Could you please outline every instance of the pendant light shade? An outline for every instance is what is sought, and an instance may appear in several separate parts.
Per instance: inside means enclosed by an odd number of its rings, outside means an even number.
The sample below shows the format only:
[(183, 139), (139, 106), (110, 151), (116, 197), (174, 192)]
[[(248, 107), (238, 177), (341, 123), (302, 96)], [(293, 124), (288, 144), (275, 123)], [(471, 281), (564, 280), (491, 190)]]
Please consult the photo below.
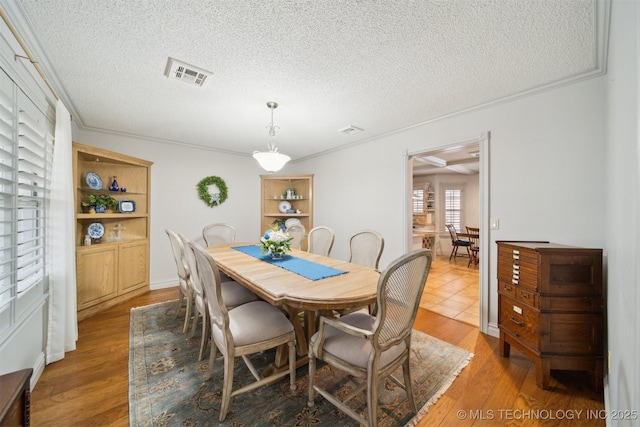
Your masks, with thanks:
[(267, 127), (269, 130), (269, 139), (267, 145), (268, 151), (262, 152), (254, 151), (253, 156), (258, 162), (262, 168), (269, 172), (275, 172), (280, 170), (290, 159), (290, 157), (284, 154), (280, 153), (275, 145), (275, 127), (273, 123), (273, 110), (279, 105), (275, 102), (268, 102), (267, 106), (271, 111), (271, 122)]

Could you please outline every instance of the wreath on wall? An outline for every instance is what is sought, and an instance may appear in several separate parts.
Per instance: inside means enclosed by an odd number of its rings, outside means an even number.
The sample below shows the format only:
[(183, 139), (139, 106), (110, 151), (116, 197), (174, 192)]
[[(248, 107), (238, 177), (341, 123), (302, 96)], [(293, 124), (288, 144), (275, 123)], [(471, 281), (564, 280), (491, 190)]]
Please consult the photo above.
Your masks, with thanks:
[[(225, 181), (221, 178), (217, 176), (210, 176), (201, 180), (197, 185), (197, 189), (199, 197), (208, 207), (214, 207), (223, 203), (228, 198), (228, 190)], [(209, 192), (209, 186), (214, 185), (218, 188), (219, 192), (213, 194)]]

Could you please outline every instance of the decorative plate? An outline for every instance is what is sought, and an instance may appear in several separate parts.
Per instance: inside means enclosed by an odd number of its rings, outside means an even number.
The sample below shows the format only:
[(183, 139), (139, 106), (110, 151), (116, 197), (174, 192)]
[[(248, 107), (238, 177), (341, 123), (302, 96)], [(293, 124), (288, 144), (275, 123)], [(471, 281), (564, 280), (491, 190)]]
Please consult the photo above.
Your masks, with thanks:
[(104, 235), (105, 229), (102, 223), (101, 223), (95, 222), (97, 223), (91, 223), (88, 228), (88, 235), (93, 239), (99, 239)]
[(301, 223), (300, 219), (296, 218), (290, 218), (285, 221), (285, 226), (288, 227), (289, 227), (295, 224), (299, 224)]
[(287, 213), (287, 211), (291, 210), (291, 204), (287, 201), (282, 201), (280, 202), (279, 203), (278, 208), (281, 213)]
[(121, 200), (119, 203), (119, 211), (122, 213), (132, 213), (136, 211), (136, 204), (134, 200)]
[(103, 188), (103, 184), (102, 180), (99, 175), (94, 172), (88, 172), (85, 179), (87, 184), (91, 189), (100, 190)]

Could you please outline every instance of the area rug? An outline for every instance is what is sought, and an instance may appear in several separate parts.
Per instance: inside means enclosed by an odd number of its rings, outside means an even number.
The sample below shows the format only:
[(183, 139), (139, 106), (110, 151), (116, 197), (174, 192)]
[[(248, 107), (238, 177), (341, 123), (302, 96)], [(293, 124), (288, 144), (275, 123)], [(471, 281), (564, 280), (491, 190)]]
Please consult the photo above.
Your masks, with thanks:
[[(220, 408), (223, 361), (217, 360), (212, 379), (205, 381), (208, 362), (208, 354), (202, 362), (198, 361), (200, 331), (196, 333), (194, 339), (182, 333), (182, 319), (174, 317), (177, 300), (133, 309), (130, 318), (129, 405), (131, 426), (205, 426), (212, 425), (235, 426), (356, 426), (356, 422), (338, 410), (317, 394), (314, 407), (307, 407), (308, 367), (304, 366), (297, 370), (295, 391), (290, 391), (288, 378), (232, 398), (226, 421), (218, 422)], [(388, 378), (379, 388), (378, 426), (416, 425), (419, 420), (448, 388), (474, 355), (469, 352), (415, 330), (412, 334), (411, 368), (414, 394), (420, 413), (414, 414), (410, 409), (404, 390)], [(356, 384), (351, 378), (319, 362), (316, 383), (344, 395)], [(251, 381), (253, 377), (242, 361), (237, 359), (234, 376), (234, 389)], [(266, 366), (273, 360), (274, 352), (266, 352), (253, 356), (252, 360), (258, 368)], [(357, 397), (351, 401), (358, 412), (366, 416), (366, 396), (362, 392), (362, 398)], [(402, 372), (400, 367), (394, 376), (402, 381)]]

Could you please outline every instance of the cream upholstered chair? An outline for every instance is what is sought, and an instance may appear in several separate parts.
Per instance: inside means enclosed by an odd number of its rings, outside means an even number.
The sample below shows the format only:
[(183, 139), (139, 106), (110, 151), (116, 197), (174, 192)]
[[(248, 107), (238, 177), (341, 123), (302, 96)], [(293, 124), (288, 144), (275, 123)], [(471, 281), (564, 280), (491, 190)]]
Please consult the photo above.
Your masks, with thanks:
[(376, 231), (372, 230), (363, 230), (356, 233), (350, 237), (349, 246), (349, 262), (376, 269), (378, 268), (378, 264), (384, 247), (384, 239), (382, 235)]
[(190, 276), (190, 270), (185, 258), (185, 250), (183, 241), (177, 233), (169, 229), (165, 229), (170, 241), (174, 258), (177, 268), (180, 288), (179, 293), (178, 306), (176, 310), (176, 319), (179, 315), (182, 307), (186, 299), (186, 309), (183, 329), (183, 333), (187, 331), (191, 316), (194, 299)]
[[(216, 348), (220, 350), (224, 358), (224, 380), (219, 420), (224, 421), (229, 407), (231, 397), (249, 391), (283, 377), (288, 374), (290, 378), (290, 389), (295, 390), (296, 357), (295, 352), (295, 334), (293, 326), (282, 311), (266, 302), (262, 301), (249, 302), (231, 310), (227, 309), (222, 290), (218, 269), (211, 255), (191, 241), (190, 245), (197, 260), (197, 274), (204, 288), (211, 326), (212, 343), (207, 380), (211, 377), (216, 355)], [(262, 378), (246, 355), (261, 352), (284, 344), (289, 346), (289, 369)], [(233, 391), (234, 362), (236, 357), (241, 357), (257, 381)]]
[(335, 238), (335, 234), (333, 230), (326, 226), (318, 226), (309, 231), (308, 238), (308, 252), (311, 253), (329, 257)]
[[(199, 317), (202, 318), (202, 330), (199, 360), (203, 360), (210, 334), (209, 312), (207, 308), (203, 285), (196, 273), (196, 260), (192, 249), (193, 245), (201, 247), (180, 234), (185, 250), (185, 259), (191, 272), (190, 279), (193, 291), (195, 311), (191, 334), (193, 338), (197, 327)], [(240, 284), (232, 280), (221, 282), (221, 291), (226, 305), (229, 309), (257, 300), (257, 296)]]
[(203, 238), (207, 246), (211, 246), (220, 244), (225, 243), (231, 243), (235, 241), (235, 229), (232, 225), (224, 223), (213, 223), (204, 227), (202, 232)]
[[(432, 256), (431, 251), (424, 249), (419, 249), (400, 257), (382, 272), (378, 282), (377, 297), (378, 310), (375, 316), (361, 311), (349, 314), (336, 319), (323, 316), (319, 318), (319, 328), (309, 341), (309, 363), (308, 406), (313, 406), (316, 391), (346, 414), (365, 426), (377, 426), (378, 389), (383, 380), (402, 364), (404, 377), (404, 386), (412, 411), (417, 412), (411, 384), (410, 365), (409, 361), (411, 353), (411, 331), (431, 264)], [(331, 366), (362, 380), (362, 384), (341, 401), (336, 396), (314, 384), (316, 359), (320, 359)], [(367, 397), (367, 420), (363, 419), (359, 414), (348, 406), (347, 402), (366, 388)]]
[(286, 231), (290, 237), (293, 237), (293, 240), (291, 242), (291, 248), (300, 250), (303, 242), (306, 231), (305, 227), (299, 223), (298, 224), (294, 224), (286, 228)]

